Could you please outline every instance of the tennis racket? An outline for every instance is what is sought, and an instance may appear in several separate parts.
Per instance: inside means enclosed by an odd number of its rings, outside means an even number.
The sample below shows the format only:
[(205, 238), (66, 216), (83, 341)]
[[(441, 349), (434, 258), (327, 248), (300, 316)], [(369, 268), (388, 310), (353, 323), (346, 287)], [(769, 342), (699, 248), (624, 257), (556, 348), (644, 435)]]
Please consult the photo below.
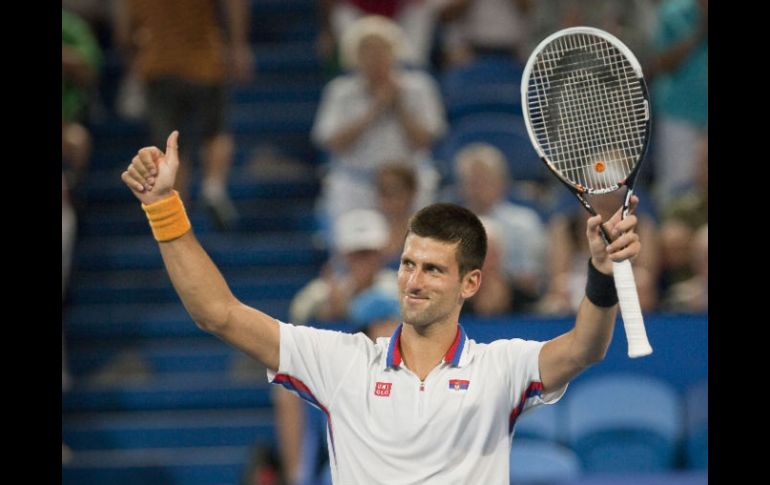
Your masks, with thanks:
[[(622, 218), (627, 215), (634, 184), (650, 138), (650, 110), (648, 93), (639, 62), (627, 46), (609, 33), (590, 27), (573, 27), (556, 32), (542, 41), (531, 54), (524, 69), (521, 86), (523, 113), (530, 139), (538, 154), (548, 167), (575, 195), (589, 213), (596, 216), (596, 211), (589, 202), (587, 195), (607, 194), (623, 186), (627, 188), (622, 208)], [(613, 263), (613, 273), (628, 344), (628, 356), (634, 358), (650, 354), (652, 350), (647, 337), (630, 260)], [(612, 240), (603, 224), (600, 232), (608, 245)]]

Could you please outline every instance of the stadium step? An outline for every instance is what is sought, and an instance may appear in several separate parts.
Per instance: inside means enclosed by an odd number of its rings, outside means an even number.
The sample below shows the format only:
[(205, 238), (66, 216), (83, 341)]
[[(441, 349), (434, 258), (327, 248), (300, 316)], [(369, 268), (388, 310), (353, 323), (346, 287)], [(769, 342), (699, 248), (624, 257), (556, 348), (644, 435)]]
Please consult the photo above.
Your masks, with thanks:
[[(315, 178), (315, 170), (308, 167), (307, 172), (299, 174), (293, 178), (285, 180), (261, 180), (257, 177), (246, 167), (234, 167), (231, 173), (228, 186), (231, 197), (236, 200), (241, 199), (268, 199), (281, 200), (302, 198), (313, 199), (318, 193), (318, 183)], [(121, 179), (121, 174), (125, 169), (125, 165), (109, 169), (95, 170), (90, 173), (85, 181), (84, 191), (86, 198), (89, 202), (100, 203), (108, 202), (137, 203), (135, 199)], [(196, 197), (200, 184), (196, 176), (191, 183), (191, 197)]]
[(126, 377), (116, 378), (113, 383), (91, 382), (87, 379), (76, 380), (74, 386), (62, 397), (62, 410), (66, 412), (160, 410), (169, 409), (220, 409), (225, 410), (231, 408), (269, 408), (272, 404), (270, 397), (270, 386), (267, 382), (265, 374), (248, 379), (236, 379), (219, 372), (189, 372), (176, 373), (140, 375), (134, 378)]
[(217, 485), (238, 483), (244, 471), (250, 451), (248, 447), (219, 447), (159, 449), (115, 450), (107, 450), (76, 452), (72, 462), (62, 467), (62, 485), (102, 485), (108, 483), (112, 485), (158, 484), (169, 485)]
[[(121, 340), (167, 338), (171, 337), (180, 338), (199, 337), (208, 335), (198, 328), (180, 302), (174, 303), (148, 304), (125, 304), (107, 303), (74, 305), (65, 312), (63, 320), (67, 339), (75, 342), (90, 341), (98, 339), (112, 339)], [(288, 320), (288, 312), (290, 300), (266, 299), (264, 300), (242, 300), (247, 304), (283, 321)]]
[[(109, 281), (102, 281), (85, 278), (79, 278), (71, 288), (70, 299), (70, 304), (107, 303), (157, 303), (178, 301), (179, 298), (168, 277), (164, 276), (154, 280), (143, 279), (139, 280), (122, 277), (117, 271), (115, 278)], [(290, 299), (309, 281), (304, 275), (300, 276), (287, 275), (267, 280), (259, 280), (254, 277), (245, 277), (227, 280), (230, 288), (236, 296), (242, 299)]]
[(63, 439), (74, 451), (95, 450), (157, 448), (191, 448), (221, 446), (251, 446), (259, 442), (269, 444), (274, 440), (273, 411), (248, 409), (238, 410), (229, 409), (225, 412), (217, 410), (116, 412), (79, 415), (70, 415), (62, 424)]
[[(268, 232), (297, 231), (301, 233), (308, 233), (315, 229), (316, 223), (312, 200), (304, 199), (289, 199), (285, 201), (253, 201), (240, 199), (235, 201), (240, 217), (238, 228), (241, 232), (257, 234)], [(79, 222), (79, 235), (84, 238), (107, 236), (134, 235), (145, 233), (149, 237), (151, 233), (145, 216), (135, 201), (131, 203), (101, 204), (90, 209), (82, 215)], [(215, 231), (208, 214), (194, 202), (187, 212), (197, 236)]]
[(71, 346), (69, 368), (74, 375), (90, 378), (99, 373), (103, 374), (115, 368), (128, 368), (131, 373), (152, 374), (161, 374), (199, 372), (217, 372), (228, 373), (234, 370), (242, 358), (248, 358), (218, 339), (209, 336), (196, 339), (188, 339), (181, 342), (169, 338), (130, 344), (122, 341), (114, 342), (100, 340), (91, 344), (82, 344)]
[[(325, 258), (325, 251), (314, 247), (313, 238), (305, 234), (274, 234), (272, 238), (265, 234), (257, 237), (237, 235), (207, 234), (200, 236), (201, 244), (215, 263), (219, 266), (276, 265), (321, 264)], [(108, 237), (92, 238), (78, 243), (74, 263), (79, 268), (90, 270), (149, 268), (162, 268), (162, 262), (156, 241), (146, 235), (136, 236)]]

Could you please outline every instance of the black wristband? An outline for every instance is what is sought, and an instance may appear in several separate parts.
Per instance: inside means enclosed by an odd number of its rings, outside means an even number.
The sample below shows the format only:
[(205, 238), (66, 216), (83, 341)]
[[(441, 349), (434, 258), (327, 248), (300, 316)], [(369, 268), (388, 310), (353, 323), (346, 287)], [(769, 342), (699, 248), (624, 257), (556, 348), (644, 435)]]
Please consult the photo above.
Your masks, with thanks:
[(596, 269), (592, 263), (591, 258), (589, 258), (588, 265), (588, 272), (585, 293), (587, 298), (595, 305), (601, 307), (611, 307), (618, 303), (618, 298), (613, 276), (602, 273)]

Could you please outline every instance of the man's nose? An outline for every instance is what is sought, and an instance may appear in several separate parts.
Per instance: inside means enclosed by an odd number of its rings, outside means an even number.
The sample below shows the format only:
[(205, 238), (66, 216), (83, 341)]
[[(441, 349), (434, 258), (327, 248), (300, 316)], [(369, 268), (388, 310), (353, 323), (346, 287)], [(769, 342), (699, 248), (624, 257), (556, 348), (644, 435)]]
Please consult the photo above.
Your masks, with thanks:
[(424, 279), (424, 273), (419, 269), (415, 269), (409, 276), (407, 283), (407, 291), (419, 291), (423, 287)]

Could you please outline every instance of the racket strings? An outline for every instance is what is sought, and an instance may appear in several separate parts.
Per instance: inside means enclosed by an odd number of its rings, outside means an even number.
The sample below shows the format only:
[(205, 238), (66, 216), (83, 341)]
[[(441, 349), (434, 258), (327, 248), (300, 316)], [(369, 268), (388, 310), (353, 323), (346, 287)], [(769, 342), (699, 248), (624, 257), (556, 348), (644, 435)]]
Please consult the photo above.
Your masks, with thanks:
[[(593, 82), (582, 72), (576, 71), (573, 83), (575, 88), (565, 87), (561, 94), (565, 99), (563, 106), (565, 110), (560, 113), (563, 122), (558, 124), (559, 138), (569, 141), (562, 149), (576, 151), (578, 156), (576, 160), (573, 156), (557, 162), (562, 170), (570, 174), (571, 178), (579, 178), (587, 182), (585, 186), (606, 188), (619, 181), (610, 179), (631, 171), (635, 158), (630, 151), (625, 120), (617, 119), (622, 110), (613, 109), (605, 100), (612, 99), (616, 93), (606, 87)], [(597, 161), (597, 155), (606, 166), (600, 171), (595, 170), (594, 165)], [(580, 102), (586, 98), (590, 98), (590, 102)], [(623, 132), (617, 132), (614, 128), (622, 128)], [(621, 167), (615, 167), (616, 162), (621, 163)], [(614, 170), (606, 170), (611, 166)]]
[(603, 39), (583, 34), (563, 37), (550, 45), (538, 56), (528, 86), (528, 106), (532, 127), (538, 141), (558, 171), (573, 182), (588, 188), (607, 189), (617, 186), (634, 168), (644, 147), (647, 112), (645, 98), (634, 70), (623, 53)]

